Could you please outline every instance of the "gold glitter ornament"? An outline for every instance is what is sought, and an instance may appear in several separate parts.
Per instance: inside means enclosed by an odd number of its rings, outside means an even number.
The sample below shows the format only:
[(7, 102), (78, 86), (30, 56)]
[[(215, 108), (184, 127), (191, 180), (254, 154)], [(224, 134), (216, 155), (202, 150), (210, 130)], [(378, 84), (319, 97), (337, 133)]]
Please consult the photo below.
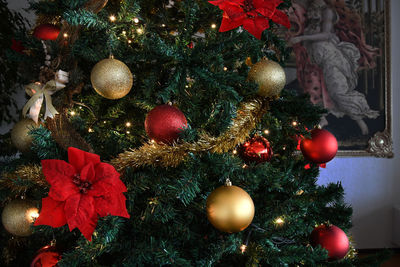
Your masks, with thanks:
[(206, 210), (208, 219), (214, 227), (223, 232), (232, 233), (239, 232), (247, 228), (253, 220), (254, 214), (254, 204), (252, 199), (248, 193), (239, 187), (232, 185), (229, 180), (225, 185), (217, 188), (208, 197), (206, 203)]
[(2, 223), (5, 229), (10, 233), (16, 236), (25, 237), (31, 235), (32, 231), (31, 226), (36, 218), (39, 216), (38, 210), (32, 202), (25, 200), (20, 199), (16, 199), (8, 203), (4, 208), (2, 214)]
[(25, 118), (15, 124), (11, 132), (11, 140), (15, 147), (20, 151), (25, 153), (30, 151), (30, 148), (32, 144), (32, 136), (28, 133), (33, 129), (38, 127), (38, 125), (33, 120), (29, 118)]
[(111, 57), (110, 58), (102, 60), (96, 64), (92, 70), (91, 75), (91, 82), (93, 87), (97, 93), (104, 97), (108, 99), (118, 99), (123, 97), (128, 94), (132, 87), (133, 83), (133, 76), (128, 67), (122, 62)]
[(274, 98), (279, 96), (286, 83), (286, 78), (284, 70), (277, 62), (270, 60), (266, 59), (262, 59), (262, 60), (253, 65), (250, 70), (248, 74), (248, 79), (258, 84), (259, 85), (259, 89), (257, 93), (260, 96), (267, 98)]

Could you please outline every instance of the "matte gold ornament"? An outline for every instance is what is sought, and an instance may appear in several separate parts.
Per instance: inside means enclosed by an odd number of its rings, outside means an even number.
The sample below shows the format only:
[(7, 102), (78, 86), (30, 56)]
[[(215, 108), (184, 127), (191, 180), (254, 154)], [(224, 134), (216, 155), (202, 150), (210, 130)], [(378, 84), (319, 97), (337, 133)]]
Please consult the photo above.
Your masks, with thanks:
[(19, 199), (13, 200), (7, 204), (3, 210), (2, 215), (2, 222), (5, 229), (10, 233), (16, 236), (24, 237), (32, 234), (31, 226), (36, 218), (39, 216), (38, 210), (35, 205), (31, 202), (26, 200)]
[(15, 124), (11, 132), (11, 138), (12, 142), (17, 149), (22, 152), (26, 152), (30, 151), (30, 148), (32, 144), (32, 136), (28, 133), (33, 129), (38, 127), (38, 125), (32, 119), (26, 118), (25, 118)]
[(262, 59), (262, 60), (253, 65), (250, 70), (248, 74), (248, 79), (258, 84), (259, 86), (259, 91), (256, 93), (260, 96), (273, 98), (279, 96), (286, 83), (286, 78), (284, 70), (278, 63), (271, 60), (266, 59)]
[(228, 179), (226, 184), (216, 189), (208, 196), (206, 204), (207, 215), (208, 219), (214, 227), (221, 231), (229, 233), (239, 232), (247, 228), (253, 220), (254, 214), (254, 204), (249, 194), (239, 187), (232, 185)]
[(104, 97), (108, 99), (118, 99), (123, 97), (129, 93), (132, 87), (133, 83), (133, 76), (130, 70), (127, 65), (120, 61), (110, 57), (110, 58), (102, 60), (96, 64), (92, 70), (91, 75), (91, 82), (93, 87), (97, 93)]

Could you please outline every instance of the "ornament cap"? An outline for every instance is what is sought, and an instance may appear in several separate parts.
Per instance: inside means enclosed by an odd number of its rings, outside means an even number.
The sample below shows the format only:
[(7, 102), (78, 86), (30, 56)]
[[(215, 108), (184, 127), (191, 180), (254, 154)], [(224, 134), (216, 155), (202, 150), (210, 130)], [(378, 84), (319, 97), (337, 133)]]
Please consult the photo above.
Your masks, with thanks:
[(228, 177), (225, 182), (225, 186), (232, 186), (232, 183)]

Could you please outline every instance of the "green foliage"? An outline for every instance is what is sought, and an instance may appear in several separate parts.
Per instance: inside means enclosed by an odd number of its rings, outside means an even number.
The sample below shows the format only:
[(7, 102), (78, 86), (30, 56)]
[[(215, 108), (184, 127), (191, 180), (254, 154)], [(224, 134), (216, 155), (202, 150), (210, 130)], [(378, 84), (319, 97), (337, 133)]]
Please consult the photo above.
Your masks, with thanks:
[(19, 41), (21, 40), (25, 27), (26, 21), (21, 14), (9, 10), (7, 6), (7, 1), (3, 0), (0, 0), (0, 18), (1, 16), (0, 27), (1, 31), (0, 36), (0, 125), (4, 122), (11, 122), (13, 117), (12, 115), (12, 111), (17, 109), (16, 103), (12, 96), (16, 91), (17, 87), (16, 83), (22, 80), (18, 71), (18, 65), (16, 62), (24, 58), (24, 56), (15, 51), (11, 50), (12, 40)]

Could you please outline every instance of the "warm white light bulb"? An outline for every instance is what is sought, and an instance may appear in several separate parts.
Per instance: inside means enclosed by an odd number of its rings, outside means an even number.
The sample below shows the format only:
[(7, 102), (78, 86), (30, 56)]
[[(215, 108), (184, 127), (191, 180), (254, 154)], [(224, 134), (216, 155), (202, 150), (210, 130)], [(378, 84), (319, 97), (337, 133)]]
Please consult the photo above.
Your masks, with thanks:
[(267, 136), (270, 132), (267, 128), (264, 132)]
[(116, 17), (113, 15), (112, 14), (109, 18), (109, 19), (111, 22), (115, 22), (116, 21)]
[(217, 25), (213, 23), (212, 25), (211, 23), (211, 28), (214, 29), (218, 26)]
[(126, 125), (126, 127), (131, 127), (132, 123), (131, 125), (131, 122), (127, 122)]
[(245, 244), (242, 244), (240, 247), (241, 252), (244, 253), (246, 251), (247, 247)]
[(276, 218), (274, 222), (279, 225), (281, 225), (285, 222), (284, 221), (281, 217), (278, 217), (277, 220)]
[(134, 23), (139, 23), (139, 19), (137, 18), (135, 18), (133, 19)]

